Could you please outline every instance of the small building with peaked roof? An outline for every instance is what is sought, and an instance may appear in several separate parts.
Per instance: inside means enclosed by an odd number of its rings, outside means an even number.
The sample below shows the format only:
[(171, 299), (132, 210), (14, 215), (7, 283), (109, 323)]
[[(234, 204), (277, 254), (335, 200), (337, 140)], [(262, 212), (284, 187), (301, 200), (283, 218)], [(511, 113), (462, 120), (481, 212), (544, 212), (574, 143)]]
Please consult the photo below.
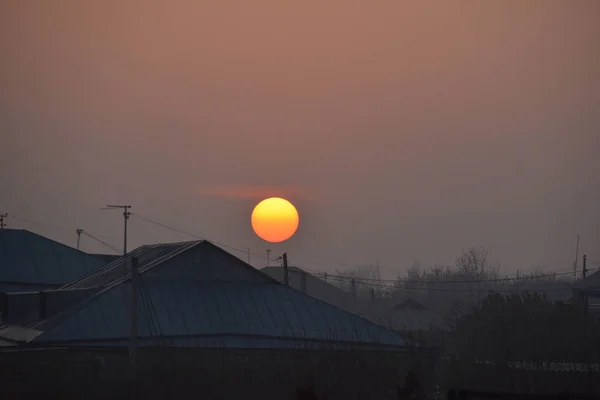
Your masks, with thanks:
[(56, 288), (98, 269), (104, 265), (106, 261), (27, 230), (5, 228), (0, 230), (0, 292), (9, 292), (50, 289)]
[(396, 331), (424, 331), (441, 327), (443, 323), (443, 318), (441, 314), (433, 310), (411, 297), (408, 297), (400, 301), (385, 311), (373, 316), (373, 320)]
[[(141, 247), (96, 271), (52, 291), (45, 291), (29, 303), (39, 307), (37, 319), (26, 326), (8, 325), (0, 328), (0, 343), (17, 346), (22, 355), (3, 359), (13, 364), (9, 374), (21, 376), (50, 376), (59, 370), (63, 383), (52, 386), (72, 390), (72, 372), (92, 363), (90, 354), (102, 357), (107, 366), (103, 370), (108, 376), (95, 386), (86, 383), (86, 390), (96, 393), (105, 388), (116, 387), (105, 382), (119, 382), (129, 366), (125, 349), (130, 346), (132, 323), (132, 293), (136, 293), (138, 322), (136, 340), (140, 360), (137, 372), (150, 392), (163, 389), (172, 381), (178, 396), (200, 389), (194, 384), (211, 385), (228, 399), (245, 395), (264, 398), (286, 398), (300, 379), (309, 379), (312, 373), (319, 385), (330, 385), (332, 393), (369, 395), (387, 393), (403, 376), (421, 351), (427, 360), (434, 360), (436, 356), (397, 333), (279, 282), (208, 241), (194, 241)], [(133, 292), (131, 269), (133, 263), (139, 273), (133, 277), (138, 290)], [(232, 381), (245, 383), (231, 386)], [(365, 375), (366, 368), (374, 373)]]
[[(410, 342), (396, 333), (332, 305), (282, 284), (236, 257), (207, 241), (197, 241), (161, 245), (143, 246), (99, 270), (65, 285), (55, 292), (47, 294), (46, 300), (61, 294), (63, 303), (70, 295), (73, 300), (68, 306), (39, 312), (38, 316), (46, 317), (28, 326), (40, 333), (34, 338), (28, 337), (27, 342), (33, 345), (102, 346), (120, 347), (128, 345), (131, 324), (130, 314), (131, 274), (125, 264), (135, 262), (139, 272), (139, 341), (141, 346), (165, 345), (179, 347), (292, 348), (310, 348), (328, 346), (332, 348), (355, 347), (374, 349), (405, 349), (412, 346)], [(42, 304), (34, 300), (32, 304)]]

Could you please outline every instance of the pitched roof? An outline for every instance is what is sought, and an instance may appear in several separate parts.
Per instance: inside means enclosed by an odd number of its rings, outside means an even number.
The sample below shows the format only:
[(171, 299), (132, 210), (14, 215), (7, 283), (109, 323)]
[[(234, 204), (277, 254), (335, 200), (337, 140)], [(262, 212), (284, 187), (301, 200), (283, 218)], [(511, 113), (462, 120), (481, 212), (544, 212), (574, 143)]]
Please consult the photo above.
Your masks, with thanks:
[(120, 257), (105, 265), (101, 268), (77, 279), (62, 286), (61, 289), (73, 289), (91, 287), (101, 287), (119, 281), (131, 275), (128, 273), (130, 264), (134, 258), (138, 263), (138, 270), (142, 272), (155, 265), (171, 258), (201, 243), (203, 241), (195, 241), (191, 242), (186, 242), (140, 246), (129, 253), (125, 256)]
[(97, 269), (104, 265), (104, 261), (100, 259), (55, 241), (26, 230), (14, 229), (1, 229), (0, 234), (0, 279), (0, 291), (19, 290), (28, 288), (35, 290), (56, 287), (68, 282)]
[[(139, 337), (159, 342), (159, 338), (209, 338), (216, 339), (227, 337), (295, 342), (308, 341), (353, 343), (376, 346), (403, 347), (409, 344), (402, 337), (366, 320), (280, 284), (268, 284), (241, 282), (179, 282), (146, 282), (142, 289), (143, 295), (139, 305), (140, 321)], [(127, 307), (130, 301), (131, 286), (127, 282), (110, 289), (80, 309), (65, 315), (63, 320), (38, 337), (35, 342), (62, 342), (127, 341), (130, 330), (130, 313)], [(34, 328), (44, 330), (43, 324)]]
[[(234, 260), (242, 269), (263, 281), (270, 283), (276, 282), (273, 278), (261, 273), (253, 267), (208, 241), (204, 240), (139, 246), (125, 256), (119, 258), (101, 268), (64, 285), (60, 289), (78, 289), (94, 287), (106, 287), (124, 282), (131, 278), (130, 264), (134, 258), (137, 263), (137, 269), (140, 274), (145, 273), (172, 260), (177, 257), (192, 250), (197, 250), (197, 257), (193, 259), (193, 263), (199, 263), (198, 257), (207, 256), (206, 252), (210, 252), (214, 255), (218, 254)], [(217, 278), (221, 271), (216, 270), (205, 278), (212, 279)], [(207, 265), (202, 272), (207, 273)], [(208, 256), (210, 262), (213, 257)], [(228, 279), (226, 274), (223, 278)]]
[(392, 308), (394, 310), (409, 310), (428, 311), (427, 307), (411, 298), (408, 298), (403, 301), (399, 303)]
[[(147, 344), (158, 337), (180, 346), (182, 340), (195, 346), (219, 342), (222, 346), (298, 346), (298, 342), (348, 342), (360, 345), (395, 347), (406, 347), (410, 343), (397, 334), (350, 313), (281, 284), (234, 256), (206, 241), (173, 244), (170, 251), (153, 261), (140, 262), (140, 339)], [(75, 287), (91, 282), (103, 285), (95, 294), (46, 320), (31, 327), (42, 332), (34, 341), (41, 344), (50, 342), (126, 344), (130, 330), (130, 314), (129, 310), (131, 291), (129, 275), (116, 276), (109, 271), (119, 267), (111, 266), (97, 276), (83, 279), (70, 286)], [(99, 279), (100, 275), (108, 279)]]

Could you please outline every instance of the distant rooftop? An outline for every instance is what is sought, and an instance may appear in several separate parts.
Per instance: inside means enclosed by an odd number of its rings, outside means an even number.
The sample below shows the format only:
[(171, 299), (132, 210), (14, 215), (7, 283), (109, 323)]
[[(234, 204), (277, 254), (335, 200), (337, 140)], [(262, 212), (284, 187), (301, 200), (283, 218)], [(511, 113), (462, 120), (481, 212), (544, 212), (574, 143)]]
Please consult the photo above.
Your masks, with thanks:
[(38, 290), (46, 288), (55, 288), (97, 269), (106, 263), (103, 260), (27, 230), (5, 228), (0, 231), (0, 266), (0, 291)]

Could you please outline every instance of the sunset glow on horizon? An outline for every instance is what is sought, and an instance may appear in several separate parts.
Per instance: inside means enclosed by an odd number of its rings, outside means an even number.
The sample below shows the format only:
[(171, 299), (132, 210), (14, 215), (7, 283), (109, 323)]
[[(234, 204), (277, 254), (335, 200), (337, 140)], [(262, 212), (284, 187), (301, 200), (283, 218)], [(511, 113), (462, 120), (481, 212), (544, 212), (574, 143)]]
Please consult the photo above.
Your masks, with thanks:
[(251, 216), (251, 222), (254, 232), (262, 239), (269, 242), (276, 243), (284, 241), (292, 237), (298, 228), (299, 218), (297, 210), (289, 201), (279, 197), (271, 197), (260, 202), (254, 209)]

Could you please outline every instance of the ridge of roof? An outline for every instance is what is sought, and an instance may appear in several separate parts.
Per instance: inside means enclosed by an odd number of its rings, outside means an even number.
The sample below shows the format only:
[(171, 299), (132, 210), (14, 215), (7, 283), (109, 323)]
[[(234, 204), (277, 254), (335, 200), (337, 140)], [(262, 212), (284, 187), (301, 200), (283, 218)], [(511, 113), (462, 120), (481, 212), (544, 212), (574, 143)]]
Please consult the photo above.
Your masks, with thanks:
[(91, 256), (91, 254), (84, 252), (66, 244), (26, 229), (19, 229), (3, 228), (0, 232), (0, 240), (3, 240), (3, 233), (10, 232), (16, 232), (25, 233), (32, 236), (55, 244), (81, 254)]
[[(62, 320), (72, 315), (104, 294), (117, 287), (131, 280), (131, 271), (111, 282), (106, 287), (101, 287), (94, 293), (78, 302), (46, 319), (31, 325), (31, 328), (43, 330), (54, 327)], [(178, 244), (183, 245), (187, 244), (191, 245), (173, 256), (174, 258), (184, 252), (188, 251), (201, 245), (208, 245), (212, 248), (238, 260), (241, 261), (243, 267), (250, 269), (252, 273), (257, 274), (271, 282), (267, 282), (264, 284), (274, 284), (281, 285), (281, 283), (268, 275), (263, 273), (237, 257), (209, 241), (205, 240), (199, 240), (197, 241), (180, 242), (172, 244), (164, 244), (165, 246)], [(157, 262), (150, 262), (150, 266), (138, 272), (141, 276), (171, 259), (171, 257)], [(68, 290), (72, 288), (64, 288), (64, 290)], [(140, 248), (145, 246), (139, 246), (136, 250)]]

